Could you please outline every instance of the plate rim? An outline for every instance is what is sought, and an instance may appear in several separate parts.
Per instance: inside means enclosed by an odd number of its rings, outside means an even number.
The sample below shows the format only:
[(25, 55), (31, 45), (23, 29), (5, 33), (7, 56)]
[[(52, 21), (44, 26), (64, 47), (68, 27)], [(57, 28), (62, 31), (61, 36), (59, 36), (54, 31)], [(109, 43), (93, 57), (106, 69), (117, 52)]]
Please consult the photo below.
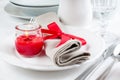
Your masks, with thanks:
[(28, 9), (35, 9), (39, 8), (37, 9), (41, 8), (45, 8), (58, 6), (59, 5), (49, 6), (22, 6), (18, 4), (12, 3), (14, 2), (10, 2), (7, 4), (11, 4), (11, 5), (19, 8)]
[(57, 3), (51, 4), (50, 3), (44, 4), (46, 3), (42, 4), (37, 4), (39, 3), (35, 4), (33, 4), (29, 3), (31, 4), (19, 3), (19, 1), (14, 0), (10, 0), (8, 1), (21, 6), (31, 7), (44, 6), (54, 6), (59, 5), (59, 0)]
[[(26, 14), (28, 14), (29, 15), (29, 14), (22, 11), (22, 10), (27, 9), (25, 10), (30, 9), (34, 9), (32, 10), (37, 9), (41, 9), (48, 8), (48, 5), (47, 7), (36, 7), (38, 8), (32, 7), (22, 7), (15, 5), (11, 3), (9, 3), (4, 6), (4, 11), (9, 15), (13, 17), (24, 19), (29, 20), (32, 18), (30, 17), (37, 17), (35, 15), (31, 16), (23, 15), (20, 15), (20, 13), (19, 14), (15, 14), (13, 13), (17, 11), (18, 8), (19, 11), (20, 12)], [(49, 8), (56, 8), (57, 10), (58, 6), (50, 6)], [(12, 14), (10, 11), (9, 13), (9, 10), (13, 10)], [(43, 14), (45, 13), (40, 13), (40, 15)], [(11, 7), (13, 8), (10, 8)], [(52, 11), (51, 10), (51, 12), (52, 12)]]

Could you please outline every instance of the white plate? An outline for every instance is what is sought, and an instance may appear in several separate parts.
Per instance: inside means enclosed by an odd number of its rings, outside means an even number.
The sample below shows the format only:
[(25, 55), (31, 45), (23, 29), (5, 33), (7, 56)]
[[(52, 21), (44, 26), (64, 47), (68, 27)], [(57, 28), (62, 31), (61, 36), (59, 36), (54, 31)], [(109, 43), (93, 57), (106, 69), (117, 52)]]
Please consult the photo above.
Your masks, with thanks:
[(88, 45), (84, 46), (91, 54), (90, 60), (89, 60), (84, 63), (79, 65), (75, 65), (63, 67), (59, 67), (55, 65), (54, 64), (48, 57), (44, 56), (40, 56), (32, 58), (27, 58), (19, 57), (16, 52), (14, 44), (14, 34), (16, 33), (6, 34), (4, 35), (4, 39), (5, 40), (1, 39), (1, 43), (0, 46), (1, 46), (0, 50), (1, 48), (0, 53), (1, 53), (0, 56), (1, 58), (10, 64), (12, 64), (12, 65), (27, 69), (33, 70), (46, 71), (53, 71), (62, 70), (71, 69), (76, 67), (85, 65), (90, 62), (91, 62), (101, 56), (103, 50), (105, 45), (103, 40), (101, 39), (102, 38), (89, 31), (85, 29), (82, 29), (78, 28), (77, 30), (77, 27), (66, 27), (68, 32), (69, 33), (82, 37), (85, 39), (86, 39), (87, 43), (87, 44)]
[(10, 2), (23, 6), (54, 6), (59, 4), (59, 0), (10, 0)]
[(48, 12), (57, 12), (58, 6), (54, 6), (44, 7), (36, 7), (38, 8), (34, 7), (21, 7), (11, 4), (13, 3), (9, 3), (4, 7), (4, 11), (9, 14), (9, 15), (14, 17), (26, 19), (30, 19), (31, 17), (35, 17)]

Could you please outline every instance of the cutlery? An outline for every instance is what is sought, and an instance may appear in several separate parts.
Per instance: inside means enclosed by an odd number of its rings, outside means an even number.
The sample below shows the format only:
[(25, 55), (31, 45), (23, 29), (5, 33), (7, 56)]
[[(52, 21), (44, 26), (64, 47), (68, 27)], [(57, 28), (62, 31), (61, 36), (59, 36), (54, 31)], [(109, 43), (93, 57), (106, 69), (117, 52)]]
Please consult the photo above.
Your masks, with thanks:
[[(105, 80), (105, 79), (111, 70), (113, 66), (111, 65), (114, 65), (114, 62), (110, 61), (111, 59), (108, 61), (112, 63), (110, 64), (107, 63), (108, 65), (106, 69), (106, 71), (105, 69), (103, 73), (102, 71), (102, 73), (98, 78), (97, 80)], [(101, 65), (106, 65), (106, 63), (105, 63)], [(113, 59), (112, 58), (112, 60), (113, 60)], [(106, 62), (107, 62), (107, 61), (106, 60)]]
[[(107, 59), (107, 58), (113, 55), (113, 52), (118, 44), (120, 43), (120, 41), (116, 39), (116, 41), (106, 49), (104, 50), (103, 55), (99, 57), (99, 59), (91, 66), (92, 67), (85, 70), (87, 71), (84, 72), (75, 79), (76, 80), (87, 80), (88, 79), (89, 80), (88, 77), (93, 74), (95, 74), (100, 71), (102, 66), (103, 68), (105, 63), (106, 65)], [(115, 60), (111, 61), (112, 62), (107, 65), (110, 65), (106, 68), (103, 69), (105, 69), (102, 73), (105, 71), (107, 71), (107, 69), (111, 67), (108, 67), (111, 65), (112, 66), (114, 62), (113, 61)], [(100, 68), (99, 70), (96, 69)], [(95, 71), (97, 70), (97, 72)], [(101, 76), (100, 74), (99, 76)], [(112, 60), (112, 59), (111, 58), (111, 60)], [(109, 71), (108, 70), (108, 72), (109, 72)]]
[[(102, 76), (99, 75), (102, 75), (102, 73), (104, 73), (107, 70), (106, 75), (111, 69), (113, 67), (114, 64), (117, 60), (120, 61), (120, 44), (118, 44), (115, 48), (112, 54), (113, 55), (106, 59), (97, 70), (96, 69), (94, 73), (91, 74), (89, 74), (89, 76), (87, 76), (85, 80), (104, 80), (105, 76), (103, 75), (104, 77), (103, 78), (99, 78), (102, 77)], [(107, 69), (108, 69), (108, 70)]]
[(95, 68), (84, 80), (104, 80), (104, 79), (110, 71), (111, 69), (114, 64), (115, 60), (113, 57), (110, 57), (104, 60), (104, 61), (100, 63), (100, 65)]

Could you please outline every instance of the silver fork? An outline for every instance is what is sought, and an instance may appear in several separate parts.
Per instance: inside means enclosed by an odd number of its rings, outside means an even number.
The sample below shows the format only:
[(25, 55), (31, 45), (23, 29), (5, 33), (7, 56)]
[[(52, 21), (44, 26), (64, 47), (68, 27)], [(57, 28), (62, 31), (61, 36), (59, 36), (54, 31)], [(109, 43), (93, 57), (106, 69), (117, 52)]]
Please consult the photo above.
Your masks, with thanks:
[[(94, 76), (95, 75), (99, 72), (101, 71), (101, 67), (102, 69), (103, 67), (105, 68), (103, 72), (99, 75), (97, 77), (97, 80), (101, 80), (102, 79), (98, 79), (99, 77), (103, 77), (102, 73), (104, 73), (106, 71), (105, 75), (107, 75), (109, 71), (112, 67), (111, 67), (114, 63), (112, 60), (114, 59), (110, 59), (112, 61), (107, 65), (106, 65), (107, 67), (104, 67), (104, 64), (106, 64), (107, 60), (108, 60), (108, 56), (109, 57), (113, 55), (113, 52), (115, 48), (117, 45), (118, 44), (120, 43), (119, 39), (116, 39), (114, 43), (113, 41), (113, 43), (110, 47), (105, 50), (102, 56), (104, 57), (100, 58), (98, 58), (100, 59), (94, 64), (96, 65), (94, 65), (89, 69), (86, 70), (83, 74), (79, 76), (76, 80), (90, 80), (88, 79), (92, 76), (93, 78)], [(104, 60), (99, 60), (101, 59), (102, 59)], [(98, 62), (98, 63), (97, 64), (97, 62)], [(109, 69), (109, 70), (108, 71), (108, 69)], [(96, 77), (97, 76), (95, 76), (95, 77)]]
[[(113, 46), (114, 47), (115, 46), (114, 50), (112, 50), (112, 55), (110, 56), (106, 59), (104, 61), (100, 66), (99, 68), (94, 71), (96, 72), (94, 72), (88, 76), (87, 76), (85, 80), (94, 80), (92, 79), (99, 80), (104, 80), (105, 78), (111, 70), (116, 61), (120, 61), (120, 41), (116, 42)], [(111, 50), (110, 49), (110, 51), (111, 51)]]

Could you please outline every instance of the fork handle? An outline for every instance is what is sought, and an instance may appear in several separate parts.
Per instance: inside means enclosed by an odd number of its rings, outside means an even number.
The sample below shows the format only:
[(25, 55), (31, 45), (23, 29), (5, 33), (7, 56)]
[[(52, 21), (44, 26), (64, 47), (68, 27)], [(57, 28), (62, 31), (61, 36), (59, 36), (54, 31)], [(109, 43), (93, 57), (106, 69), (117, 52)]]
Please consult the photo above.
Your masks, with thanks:
[[(105, 71), (109, 72), (114, 64), (115, 62), (115, 57), (114, 59), (111, 55), (111, 57), (108, 57), (108, 58), (103, 61), (105, 62), (103, 62), (89, 74), (84, 80), (98, 80), (99, 79), (100, 80), (100, 77), (103, 76), (101, 75), (105, 73)], [(106, 74), (107, 76), (107, 73)]]

